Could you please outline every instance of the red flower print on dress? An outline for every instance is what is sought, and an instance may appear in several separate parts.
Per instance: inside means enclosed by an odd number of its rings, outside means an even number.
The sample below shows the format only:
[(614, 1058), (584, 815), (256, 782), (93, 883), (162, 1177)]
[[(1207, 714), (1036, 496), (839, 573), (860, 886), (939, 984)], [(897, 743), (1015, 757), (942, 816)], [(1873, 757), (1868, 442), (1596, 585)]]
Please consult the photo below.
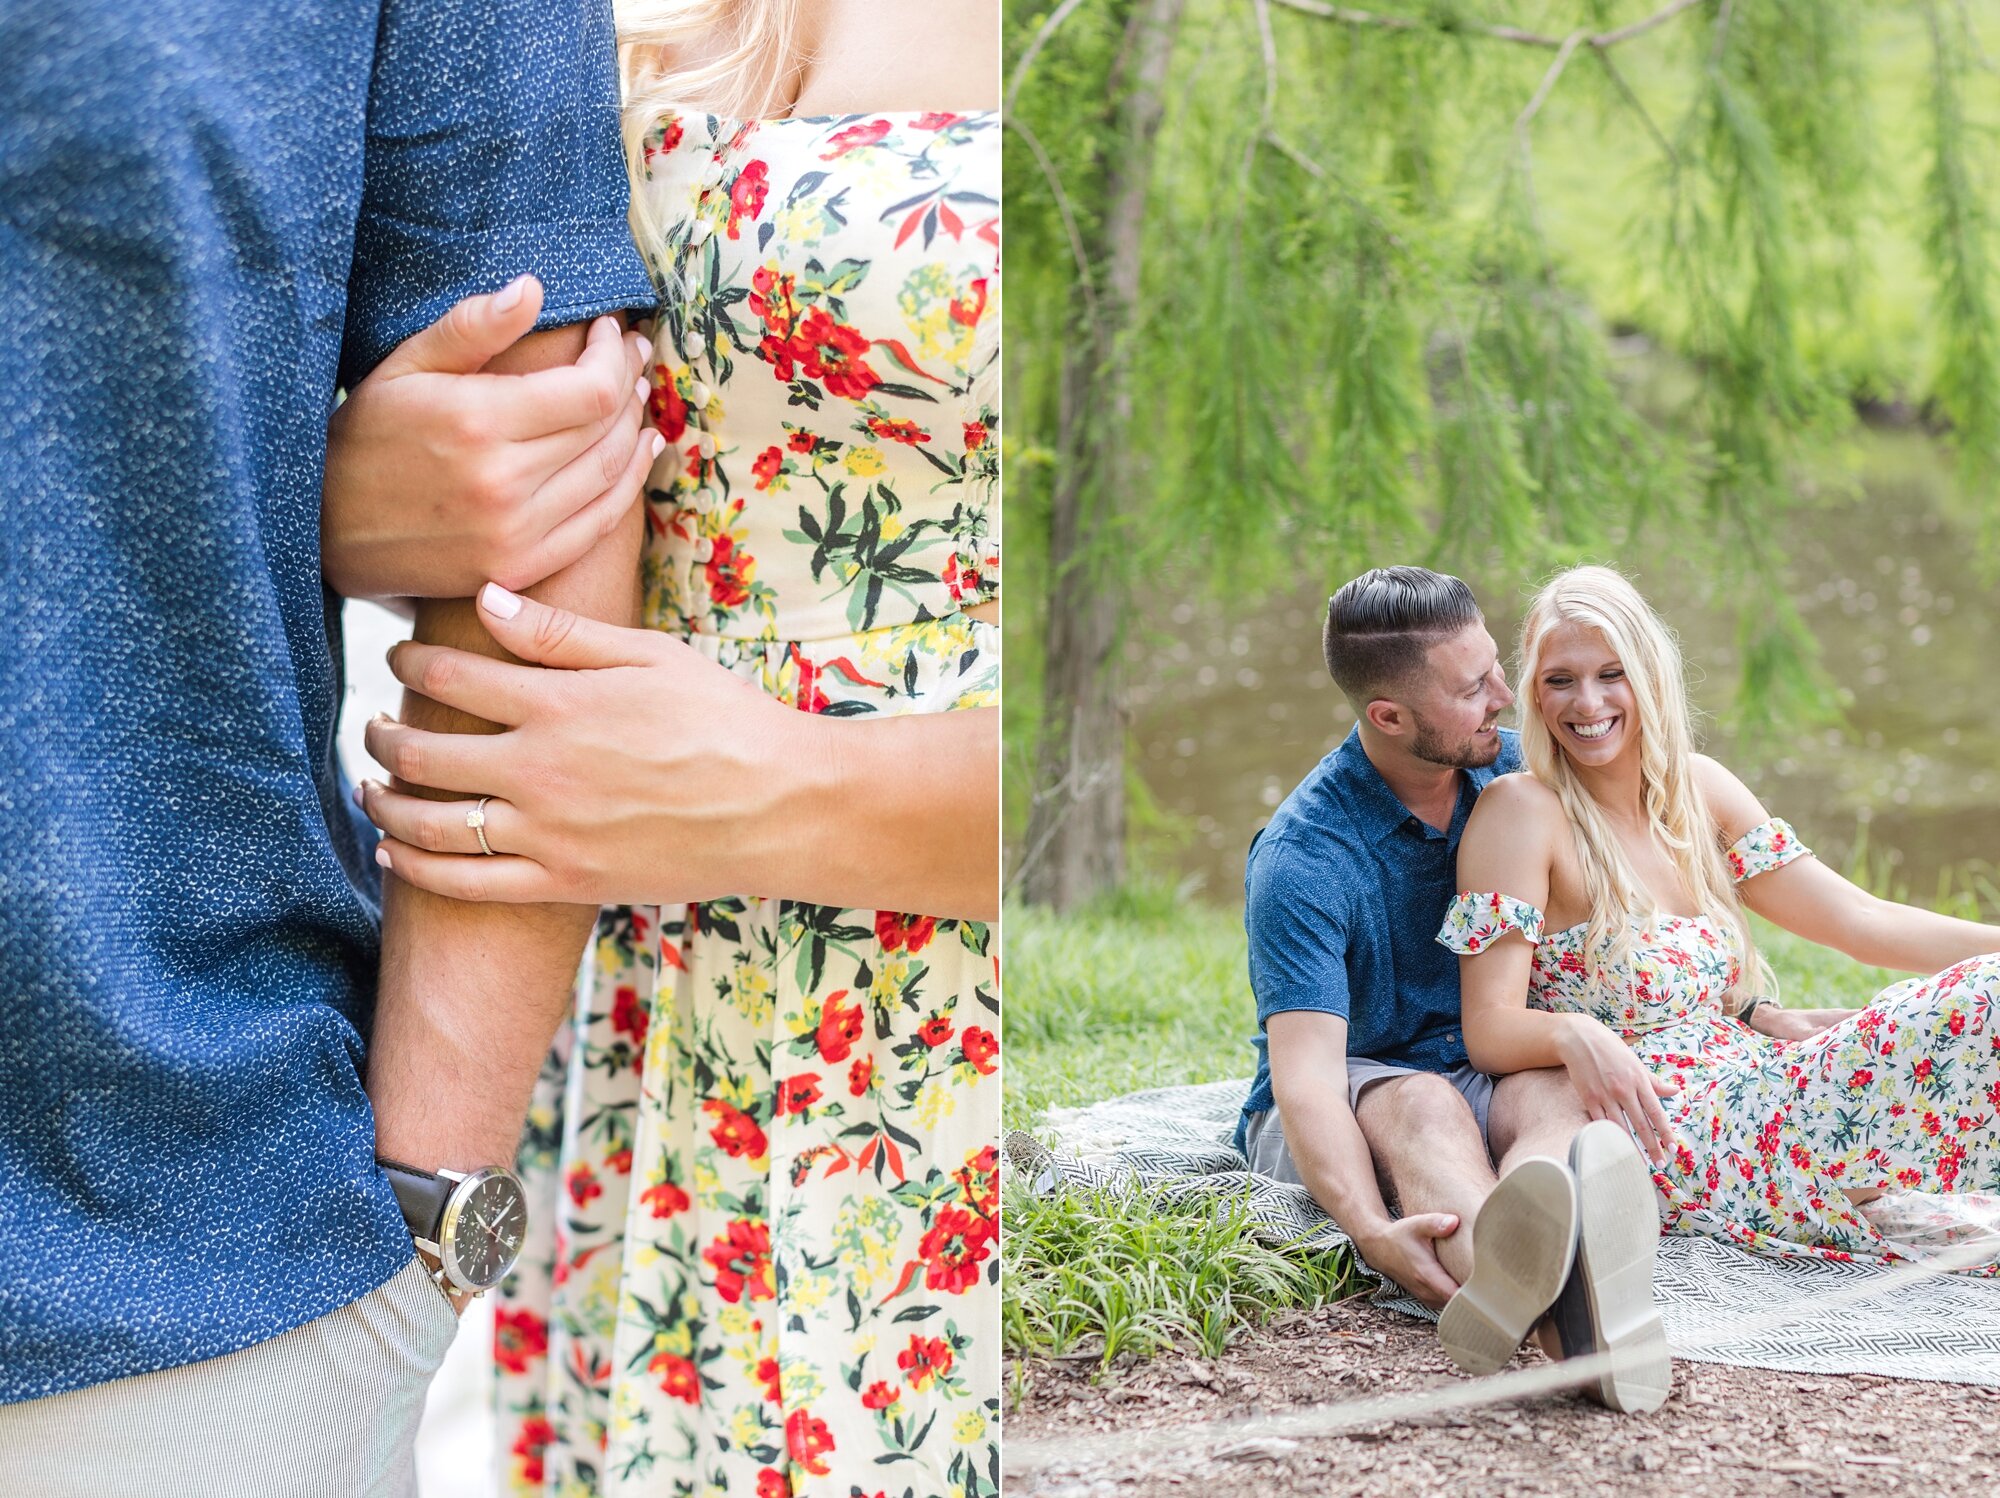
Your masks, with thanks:
[(545, 1480), (545, 1463), (544, 1456), (547, 1446), (556, 1438), (552, 1422), (541, 1416), (529, 1416), (521, 1422), (510, 1452), (521, 1461), (520, 1476), (523, 1481), (532, 1486), (540, 1486)]
[(983, 316), (987, 306), (988, 294), (988, 283), (983, 277), (972, 281), (969, 288), (970, 295), (963, 299), (954, 298), (949, 302), (948, 312), (953, 321), (968, 327), (976, 325)]
[(786, 1419), (787, 1448), (793, 1462), (815, 1476), (829, 1476), (830, 1468), (822, 1457), (835, 1449), (835, 1439), (826, 1422), (810, 1414), (809, 1410), (802, 1408), (792, 1412)]
[(852, 151), (877, 144), (891, 132), (891, 124), (885, 119), (878, 119), (869, 123), (850, 127), (835, 134), (828, 142), (830, 149), (821, 155), (822, 160), (834, 160)]
[(981, 595), (987, 583), (977, 562), (954, 554), (948, 561), (940, 578), (955, 603)]
[(925, 112), (912, 121), (913, 128), (928, 131), (939, 131), (961, 122), (966, 117), (959, 114), (944, 112)]
[(770, 331), (781, 339), (790, 334), (797, 320), (797, 307), (795, 299), (796, 278), (793, 274), (776, 272), (767, 266), (754, 271), (751, 280), (751, 293), (746, 301), (749, 309)]
[(635, 987), (625, 985), (615, 991), (611, 1016), (611, 1024), (614, 1032), (629, 1037), (634, 1045), (643, 1047), (648, 1032), (649, 1015), (645, 1006), (640, 1003)]
[(711, 1138), (724, 1153), (737, 1158), (761, 1158), (768, 1154), (768, 1140), (764, 1131), (750, 1115), (721, 1099), (708, 1099), (702, 1105), (703, 1110), (718, 1119), (710, 1131)]
[(768, 167), (764, 161), (751, 161), (740, 171), (730, 190), (730, 209), (726, 226), (726, 237), (732, 240), (740, 239), (740, 225), (745, 220), (755, 221), (761, 213), (768, 194)]
[(648, 1362), (648, 1371), (658, 1376), (661, 1390), (670, 1396), (692, 1405), (699, 1402), (701, 1390), (700, 1380), (695, 1364), (689, 1359), (662, 1351)]
[(967, 452), (976, 451), (984, 445), (988, 436), (988, 430), (985, 424), (981, 422), (963, 423), (963, 436), (964, 446)]
[(791, 1489), (789, 1481), (785, 1474), (773, 1468), (763, 1468), (758, 1472), (756, 1498), (791, 1498)]
[(980, 1027), (968, 1027), (961, 1038), (966, 1061), (983, 1075), (992, 1075), (994, 1070), (992, 1063), (999, 1050), (997, 1038), (990, 1032)]
[(924, 1266), (924, 1281), (926, 1288), (949, 1294), (962, 1294), (980, 1281), (979, 1265), (989, 1257), (997, 1226), (991, 1219), (957, 1206), (942, 1208), (930, 1230), (921, 1239), (917, 1253)]
[(606, 1156), (605, 1163), (610, 1170), (619, 1175), (626, 1175), (630, 1173), (633, 1155), (629, 1146), (612, 1151)]
[(929, 442), (932, 438), (912, 419), (894, 419), (872, 416), (867, 418), (866, 425), (871, 434), (877, 438), (912, 445)]
[(901, 1392), (900, 1387), (883, 1381), (878, 1381), (871, 1384), (862, 1394), (861, 1402), (864, 1408), (873, 1411), (878, 1411), (888, 1408), (898, 1400)]
[(786, 444), (792, 452), (802, 454), (812, 453), (818, 441), (812, 433), (800, 430), (792, 432)]
[(917, 1038), (928, 1047), (935, 1048), (943, 1045), (951, 1039), (955, 1029), (950, 1018), (939, 1013), (930, 1017), (917, 1031)]
[(948, 1375), (955, 1361), (953, 1350), (944, 1340), (913, 1335), (908, 1347), (898, 1354), (898, 1364), (912, 1388), (921, 1391), (927, 1388), (935, 1381)]
[(816, 1044), (821, 1058), (830, 1064), (848, 1060), (853, 1044), (861, 1039), (863, 1032), (862, 1010), (858, 1003), (850, 1004), (842, 1003), (849, 990), (842, 989), (829, 994), (824, 1004), (816, 1034)]
[(896, 912), (878, 911), (875, 920), (876, 937), (886, 951), (895, 952), (905, 950), (913, 954), (923, 949), (933, 937), (937, 923), (936, 917), (906, 915)]
[(678, 443), (688, 429), (688, 406), (680, 393), (672, 372), (664, 365), (655, 367), (648, 402), (649, 420), (671, 444)]
[(780, 1364), (775, 1357), (764, 1357), (757, 1363), (755, 1371), (756, 1379), (762, 1387), (763, 1395), (766, 1400), (773, 1403), (782, 1403)]
[(772, 1299), (775, 1295), (774, 1273), (770, 1253), (769, 1226), (763, 1222), (740, 1218), (731, 1221), (725, 1231), (703, 1250), (703, 1258), (716, 1272), (716, 1291), (729, 1304), (738, 1304), (747, 1296), (751, 1301)]
[(494, 1334), (493, 1353), (495, 1364), (505, 1372), (524, 1374), (530, 1362), (546, 1356), (548, 1349), (548, 1330), (546, 1321), (531, 1310), (512, 1310), (497, 1306), (494, 1315)]
[(882, 380), (863, 359), (870, 346), (868, 341), (856, 328), (836, 322), (824, 309), (816, 307), (808, 311), (795, 336), (787, 344), (806, 378), (822, 382), (830, 396), (853, 401), (863, 400)]
[(767, 491), (772, 481), (782, 473), (784, 462), (783, 452), (776, 445), (765, 449), (752, 463), (752, 473), (756, 481), (755, 488), (760, 491)]
[(873, 1058), (863, 1057), (854, 1061), (850, 1067), (848, 1083), (850, 1094), (857, 1098), (866, 1095), (872, 1086), (874, 1071)]
[(691, 1207), (691, 1200), (687, 1193), (670, 1180), (653, 1186), (641, 1193), (641, 1200), (648, 1208), (652, 1216), (657, 1219), (669, 1218)]
[(749, 599), (749, 584), (754, 579), (755, 561), (746, 553), (739, 552), (732, 534), (726, 532), (714, 538), (712, 555), (704, 565), (705, 576), (711, 601), (724, 608), (738, 607)]
[(821, 1100), (820, 1077), (816, 1072), (792, 1076), (781, 1082), (777, 1094), (776, 1111), (779, 1116), (805, 1114), (813, 1103)]
[(677, 115), (668, 115), (665, 120), (664, 129), (659, 140), (647, 144), (644, 154), (649, 167), (653, 158), (670, 154), (684, 139), (685, 133), (683, 123)]
[(566, 1184), (570, 1196), (578, 1207), (586, 1207), (593, 1200), (603, 1194), (603, 1189), (589, 1165), (578, 1161), (568, 1172)]

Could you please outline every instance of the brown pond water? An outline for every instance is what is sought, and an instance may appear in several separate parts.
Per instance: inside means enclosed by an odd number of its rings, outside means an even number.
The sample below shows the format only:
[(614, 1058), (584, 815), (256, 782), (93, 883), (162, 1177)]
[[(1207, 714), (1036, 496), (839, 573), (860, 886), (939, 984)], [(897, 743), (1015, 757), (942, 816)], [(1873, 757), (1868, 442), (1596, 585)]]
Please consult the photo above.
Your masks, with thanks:
[[(1732, 607), (1711, 597), (1657, 539), (1604, 558), (1629, 573), (1678, 633), (1693, 671), (1693, 700), (1706, 713), (1703, 747), (1733, 767), (1833, 865), (1853, 872), (1864, 849), (1872, 883), (1927, 903), (1937, 900), (1943, 879), (1955, 890), (1994, 876), (2000, 845), (2000, 613), (1976, 569), (1970, 507), (1954, 496), (1944, 458), (1932, 438), (1904, 431), (1867, 433), (1860, 441), (1861, 492), (1856, 498), (1802, 504), (1790, 517), (1788, 541), (1801, 614), (1820, 641), (1827, 671), (1854, 696), (1841, 729), (1812, 731), (1750, 763), (1720, 721), (1736, 688)], [(1206, 900), (1238, 903), (1247, 844), (1282, 798), (1351, 729), (1353, 718), (1322, 664), (1319, 635), (1326, 590), (1317, 578), (1243, 612), (1183, 601), (1159, 607), (1128, 649), (1136, 763), (1156, 806), (1174, 822), (1154, 858)], [(1532, 578), (1470, 576), (1509, 661)]]

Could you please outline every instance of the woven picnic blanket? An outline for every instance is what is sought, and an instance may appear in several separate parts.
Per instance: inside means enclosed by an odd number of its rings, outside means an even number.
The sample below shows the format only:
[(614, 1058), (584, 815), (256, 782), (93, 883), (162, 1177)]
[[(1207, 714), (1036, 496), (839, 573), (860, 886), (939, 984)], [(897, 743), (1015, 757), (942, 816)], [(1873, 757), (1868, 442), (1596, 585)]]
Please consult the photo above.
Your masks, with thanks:
[[(1948, 1275), (1888, 1288), (1855, 1302), (1864, 1282), (1891, 1274), (1883, 1265), (1762, 1257), (1707, 1239), (1673, 1236), (1661, 1240), (1656, 1269), (1656, 1299), (1677, 1357), (1810, 1374), (1863, 1374), (2000, 1387), (2000, 1281)], [(1246, 1195), (1254, 1229), (1265, 1243), (1331, 1250), (1349, 1242), (1304, 1189), (1251, 1174), (1231, 1139), (1249, 1083), (1238, 1081), (1150, 1090), (1077, 1109), (1051, 1109), (1039, 1138), (1017, 1131), (1005, 1140), (1008, 1165), (1031, 1192), (1143, 1185), (1170, 1198)], [(1374, 1304), (1435, 1321), (1435, 1314), (1357, 1262), (1377, 1285)], [(1843, 1292), (1834, 1308), (1823, 1305), (1832, 1292)]]

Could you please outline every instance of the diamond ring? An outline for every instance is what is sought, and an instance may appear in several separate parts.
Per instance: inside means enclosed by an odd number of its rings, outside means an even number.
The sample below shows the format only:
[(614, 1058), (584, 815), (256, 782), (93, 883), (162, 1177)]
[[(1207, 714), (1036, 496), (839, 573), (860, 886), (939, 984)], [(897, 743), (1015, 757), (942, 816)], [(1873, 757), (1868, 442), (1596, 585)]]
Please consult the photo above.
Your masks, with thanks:
[(492, 798), (490, 796), (481, 798), (475, 807), (466, 814), (466, 825), (475, 832), (482, 852), (486, 856), (494, 856), (494, 851), (488, 843), (485, 832), (486, 818), (484, 808)]

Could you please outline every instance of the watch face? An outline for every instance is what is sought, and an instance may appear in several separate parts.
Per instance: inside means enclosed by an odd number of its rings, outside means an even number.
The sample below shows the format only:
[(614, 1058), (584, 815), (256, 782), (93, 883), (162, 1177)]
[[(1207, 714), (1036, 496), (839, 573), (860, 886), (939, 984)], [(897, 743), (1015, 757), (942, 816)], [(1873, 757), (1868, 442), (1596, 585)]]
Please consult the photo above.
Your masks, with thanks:
[(519, 1257), (527, 1225), (525, 1197), (520, 1180), (509, 1170), (490, 1166), (473, 1173), (455, 1187), (447, 1205), (440, 1233), (440, 1253), (449, 1279), (463, 1289), (486, 1291), (499, 1283)]

